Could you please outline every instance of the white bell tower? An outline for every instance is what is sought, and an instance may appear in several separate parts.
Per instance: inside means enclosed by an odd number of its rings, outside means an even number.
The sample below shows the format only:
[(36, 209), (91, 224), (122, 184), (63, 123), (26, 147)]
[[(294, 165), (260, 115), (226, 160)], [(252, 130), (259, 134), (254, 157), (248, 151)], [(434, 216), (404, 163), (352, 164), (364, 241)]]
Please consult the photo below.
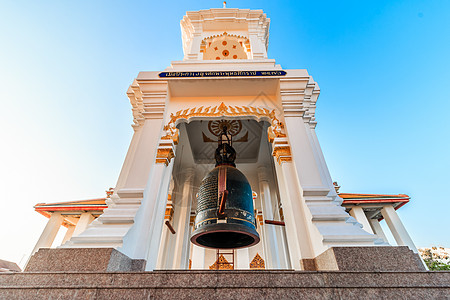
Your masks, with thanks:
[(327, 263), (317, 264), (317, 258), (332, 247), (360, 247), (385, 245), (383, 240), (362, 229), (362, 225), (349, 215), (341, 205), (343, 200), (337, 195), (315, 131), (315, 107), (321, 89), (305, 69), (284, 70), (267, 56), (270, 19), (260, 10), (222, 8), (187, 12), (181, 21), (181, 27), (184, 55), (183, 61), (175, 61), (164, 71), (140, 72), (127, 91), (132, 108), (134, 134), (113, 194), (107, 201), (108, 207), (85, 231), (64, 244), (63, 248), (114, 248), (132, 259), (146, 261), (146, 270), (165, 269), (207, 269), (216, 262), (216, 253), (192, 245), (189, 239), (196, 210), (196, 190), (207, 171), (211, 170), (215, 138), (214, 127), (225, 121), (233, 124), (238, 157), (236, 163), (248, 179), (255, 194), (255, 211), (261, 243), (253, 247), (235, 251), (234, 269), (262, 268), (306, 270), (326, 269)]

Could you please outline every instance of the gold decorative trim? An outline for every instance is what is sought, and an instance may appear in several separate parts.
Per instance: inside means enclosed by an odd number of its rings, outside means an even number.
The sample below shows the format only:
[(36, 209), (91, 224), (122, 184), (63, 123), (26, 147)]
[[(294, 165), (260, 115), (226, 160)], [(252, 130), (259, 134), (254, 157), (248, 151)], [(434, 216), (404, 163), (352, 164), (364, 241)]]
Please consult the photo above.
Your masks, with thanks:
[(213, 41), (214, 39), (219, 38), (226, 36), (228, 37), (235, 38), (237, 42), (239, 42), (246, 52), (250, 52), (251, 51), (250, 42), (248, 38), (244, 36), (229, 34), (226, 31), (222, 34), (214, 35), (207, 37), (203, 39), (200, 45), (200, 52), (203, 54)]
[(258, 211), (256, 217), (256, 218), (261, 226), (264, 224), (263, 215), (261, 211)]
[(275, 138), (282, 138), (286, 137), (284, 130), (284, 124), (276, 117), (275, 110), (271, 110), (264, 108), (249, 106), (227, 106), (223, 102), (218, 106), (213, 107), (209, 106), (205, 108), (204, 106), (185, 109), (170, 115), (170, 119), (167, 125), (163, 126), (166, 133), (161, 139), (164, 140), (173, 140), (175, 146), (178, 142), (178, 138), (179, 134), (176, 125), (177, 121), (181, 119), (189, 120), (190, 118), (197, 117), (230, 117), (253, 116), (260, 119), (263, 118), (272, 123), (268, 130), (268, 137), (270, 142), (273, 142)]
[(257, 253), (253, 259), (250, 264), (250, 269), (265, 269), (265, 263), (264, 259), (260, 258), (262, 257)]
[(292, 160), (291, 151), (289, 146), (275, 146), (273, 150), (273, 156), (276, 157), (278, 163), (280, 164), (284, 162), (291, 162)]
[(174, 212), (174, 208), (172, 203), (171, 202), (171, 195), (168, 195), (168, 202), (166, 206), (165, 215), (164, 220), (168, 220), (170, 222), (172, 220)]
[(268, 138), (270, 143), (273, 143), (274, 139), (277, 138), (285, 138), (287, 134), (283, 133), (284, 129), (284, 124), (277, 119), (278, 118), (273, 118), (272, 121), (271, 125), (268, 129)]
[(210, 270), (232, 270), (234, 269), (233, 265), (230, 264), (222, 254), (221, 254), (214, 264), (213, 264), (210, 266), (209, 267)]
[(114, 188), (110, 187), (112, 188), (109, 188), (109, 190), (105, 191), (107, 196), (105, 197), (107, 198), (111, 198), (111, 196), (112, 196), (114, 192)]
[(177, 145), (179, 141), (179, 136), (178, 129), (173, 126), (173, 128), (167, 125), (163, 127), (166, 132), (166, 134), (160, 138), (162, 139), (160, 140), (172, 140), (175, 145)]
[(168, 166), (172, 158), (176, 157), (175, 156), (172, 148), (158, 148), (157, 150), (156, 161), (157, 165), (159, 163), (163, 163), (167, 166)]

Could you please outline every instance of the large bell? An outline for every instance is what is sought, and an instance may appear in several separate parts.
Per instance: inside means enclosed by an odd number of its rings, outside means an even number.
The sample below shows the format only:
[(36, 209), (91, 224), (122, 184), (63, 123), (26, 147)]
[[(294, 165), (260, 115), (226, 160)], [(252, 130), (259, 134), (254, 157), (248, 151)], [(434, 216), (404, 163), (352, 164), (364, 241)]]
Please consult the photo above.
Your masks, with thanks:
[(235, 167), (234, 160), (236, 156), (236, 152), (231, 145), (231, 136), (227, 134), (225, 126), (219, 140), (219, 145), (216, 151), (216, 167), (205, 176), (199, 188), (197, 202), (197, 215), (195, 221), (195, 229), (191, 236), (191, 242), (199, 246), (218, 249), (231, 249), (247, 247), (257, 244), (260, 239), (256, 229), (251, 186), (245, 176)]

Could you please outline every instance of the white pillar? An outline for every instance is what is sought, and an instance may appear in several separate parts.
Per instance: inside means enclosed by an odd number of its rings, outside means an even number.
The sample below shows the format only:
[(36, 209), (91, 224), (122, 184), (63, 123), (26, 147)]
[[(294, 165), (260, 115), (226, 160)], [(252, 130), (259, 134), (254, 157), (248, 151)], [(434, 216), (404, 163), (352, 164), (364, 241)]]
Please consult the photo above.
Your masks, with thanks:
[(182, 193), (181, 198), (174, 198), (174, 207), (175, 211), (174, 216), (174, 222), (176, 222), (176, 239), (174, 253), (173, 269), (187, 269), (188, 255), (190, 225), (189, 227), (192, 199), (194, 175), (194, 168), (188, 168), (183, 170), (184, 174)]
[(161, 236), (164, 224), (165, 210), (167, 204), (168, 192), (173, 168), (173, 164), (174, 160), (173, 159), (167, 167), (163, 164), (156, 164), (159, 166), (163, 166), (164, 170), (162, 178), (159, 188), (154, 190), (157, 191), (156, 204), (151, 218), (153, 221), (147, 233), (146, 243), (149, 244), (147, 253), (146, 258), (147, 262), (145, 271), (151, 271), (155, 269), (158, 256), (158, 252), (160, 247)]
[(31, 254), (32, 255), (40, 249), (38, 248), (50, 248), (62, 224), (64, 219), (61, 214), (60, 212), (54, 212), (51, 216), (39, 239), (34, 248)]
[(158, 254), (164, 217), (164, 211), (166, 206), (168, 189), (173, 166), (173, 159), (168, 166), (163, 163), (154, 163), (148, 182), (141, 205), (135, 217), (133, 225), (123, 239), (123, 246), (119, 250), (129, 257), (136, 259), (147, 259), (151, 246), (153, 246), (152, 253), (149, 257), (151, 261), (147, 261), (146, 269), (150, 266), (152, 270), (156, 265)]
[(124, 187), (126, 181), (129, 173), (131, 169), (133, 162), (135, 158), (136, 151), (138, 147), (143, 130), (144, 132), (143, 126), (139, 127), (134, 128), (134, 133), (131, 141), (121, 170), (116, 184), (114, 192), (117, 193), (117, 191)]
[(124, 185), (120, 188), (143, 188), (147, 186), (151, 168), (154, 163), (163, 126), (163, 115), (165, 108), (165, 104), (167, 93), (167, 82), (162, 82), (147, 81), (143, 82), (139, 82), (139, 90), (137, 94), (142, 93), (142, 97), (145, 121), (142, 126), (140, 135), (129, 162), (121, 175), (127, 177), (119, 180)]
[(387, 237), (386, 237), (382, 228), (378, 220), (376, 219), (369, 219), (369, 222), (373, 231), (379, 238), (383, 239), (385, 243), (388, 243)]
[[(196, 32), (194, 31), (192, 36), (192, 40), (191, 42), (189, 51), (186, 51), (185, 59), (186, 59), (193, 60), (191, 59), (197, 60), (202, 58), (198, 57), (201, 56), (200, 50), (200, 46), (202, 39), (201, 33), (200, 32)], [(196, 27), (195, 24), (194, 27)]]
[(61, 244), (62, 245), (72, 237), (74, 231), (76, 226), (72, 225), (69, 225), (69, 226), (65, 235)]
[(416, 253), (419, 253), (413, 242), (406, 229), (402, 223), (395, 210), (392, 205), (384, 206), (381, 212), (398, 245), (401, 246), (407, 246)]
[(366, 231), (372, 234), (373, 234), (371, 227), (367, 218), (362, 207), (358, 206), (353, 206), (350, 211), (350, 215), (355, 218), (357, 222), (358, 222), (363, 226), (362, 228)]
[(242, 248), (244, 249), (239, 249), (235, 250), (236, 252), (235, 264), (236, 264), (235, 268), (238, 269), (249, 269), (250, 267), (250, 261), (249, 252), (249, 248)]
[(167, 250), (168, 242), (168, 235), (171, 234), (167, 226), (163, 226), (162, 230), (162, 234), (161, 238), (160, 247), (158, 252), (158, 256), (156, 269), (165, 269), (165, 264), (167, 257), (166, 252), (167, 254), (168, 248)]
[(193, 245), (191, 258), (192, 262), (192, 264), (191, 268), (194, 269), (205, 269), (205, 248), (197, 246), (198, 245)]
[[(163, 226), (160, 245), (158, 252), (158, 256), (156, 269), (167, 269), (167, 264), (168, 250), (170, 246), (170, 235), (172, 235), (168, 227), (169, 226)], [(167, 221), (172, 222), (174, 210), (172, 200), (172, 194), (174, 194), (174, 181), (172, 176), (169, 187), (169, 191), (170, 195), (168, 195), (168, 199), (165, 210), (164, 223)]]
[(301, 195), (303, 194), (299, 186), (297, 175), (294, 166), (292, 162), (282, 162), (281, 165), (276, 162), (275, 163), (280, 186), (280, 195), (283, 208), (285, 223), (285, 227), (288, 244), (291, 266), (294, 270), (302, 270), (302, 259), (313, 259), (315, 256), (312, 248), (311, 241), (310, 227), (307, 223), (312, 221), (307, 219), (304, 201)]
[(286, 234), (285, 226), (280, 226), (277, 230), (277, 235), (279, 242), (278, 246), (281, 251), (280, 254), (282, 254), (280, 257), (280, 264), (281, 262), (280, 268), (283, 269), (287, 269), (291, 268), (291, 265), (289, 252), (287, 239)]
[(83, 213), (82, 213), (73, 233), (73, 236), (76, 236), (80, 234), (85, 231), (87, 227), (94, 219), (94, 218), (91, 213), (87, 212)]
[[(266, 263), (268, 269), (273, 269), (280, 268), (280, 263), (279, 254), (278, 243), (276, 235), (276, 230), (274, 225), (267, 225), (265, 224), (261, 226), (264, 237), (264, 243)], [(271, 195), (270, 188), (267, 176), (267, 171), (265, 167), (261, 167), (258, 169), (258, 173), (260, 185), (260, 194), (263, 210), (263, 214), (264, 220), (274, 220), (274, 216), (275, 216), (273, 208), (274, 204), (272, 200)]]

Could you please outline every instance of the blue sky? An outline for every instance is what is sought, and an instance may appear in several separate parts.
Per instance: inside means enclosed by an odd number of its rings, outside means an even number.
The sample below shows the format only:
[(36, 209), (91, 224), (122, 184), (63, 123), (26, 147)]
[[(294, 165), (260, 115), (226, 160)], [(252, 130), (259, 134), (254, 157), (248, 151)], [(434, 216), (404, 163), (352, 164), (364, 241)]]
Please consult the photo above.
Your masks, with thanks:
[[(93, 198), (105, 195), (103, 191), (115, 184), (132, 135), (131, 108), (125, 92), (139, 71), (161, 70), (169, 66), (170, 61), (183, 59), (179, 22), (186, 11), (223, 6), (220, 1), (14, 1), (3, 0), (0, 4), (0, 166), (1, 213), (0, 224), (0, 258), (18, 262), (29, 254), (45, 225), (47, 219), (32, 210), (35, 203)], [(439, 1), (228, 1), (228, 7), (263, 9), (271, 20), (269, 55), (286, 69), (307, 69), (321, 88), (316, 117), (318, 125), (316, 130), (333, 179), (340, 183), (342, 192), (409, 194), (412, 201), (398, 211), (417, 246), (440, 245), (450, 247), (450, 206), (446, 190), (449, 186), (450, 148), (449, 134), (450, 88), (450, 1)]]

